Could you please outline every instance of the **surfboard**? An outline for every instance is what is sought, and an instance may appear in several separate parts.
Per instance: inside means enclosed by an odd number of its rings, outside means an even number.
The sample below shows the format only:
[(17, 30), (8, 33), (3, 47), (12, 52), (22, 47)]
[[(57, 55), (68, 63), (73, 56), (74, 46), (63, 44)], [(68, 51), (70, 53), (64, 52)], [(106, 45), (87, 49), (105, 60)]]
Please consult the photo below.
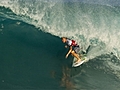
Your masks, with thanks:
[(73, 59), (73, 62), (72, 67), (77, 67), (81, 65), (87, 61), (88, 61), (88, 58), (87, 57), (83, 55), (81, 58), (81, 61), (76, 63), (75, 60), (76, 62), (76, 58)]
[(80, 54), (78, 54), (82, 57), (80, 57), (81, 59), (81, 61), (76, 63), (75, 60), (76, 62), (76, 58), (74, 57), (72, 65), (72, 67), (77, 67), (88, 61), (89, 59), (87, 56), (87, 54), (90, 48), (90, 44), (87, 49), (83, 51), (83, 49), (80, 53), (79, 51)]

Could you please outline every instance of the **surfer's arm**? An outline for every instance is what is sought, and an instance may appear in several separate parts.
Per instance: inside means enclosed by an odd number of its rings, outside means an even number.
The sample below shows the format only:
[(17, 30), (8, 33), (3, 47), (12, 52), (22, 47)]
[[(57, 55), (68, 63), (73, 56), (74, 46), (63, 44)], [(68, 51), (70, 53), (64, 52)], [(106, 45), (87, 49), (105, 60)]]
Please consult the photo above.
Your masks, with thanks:
[(70, 48), (67, 54), (66, 55), (66, 59), (68, 57), (72, 50), (72, 46), (70, 46)]

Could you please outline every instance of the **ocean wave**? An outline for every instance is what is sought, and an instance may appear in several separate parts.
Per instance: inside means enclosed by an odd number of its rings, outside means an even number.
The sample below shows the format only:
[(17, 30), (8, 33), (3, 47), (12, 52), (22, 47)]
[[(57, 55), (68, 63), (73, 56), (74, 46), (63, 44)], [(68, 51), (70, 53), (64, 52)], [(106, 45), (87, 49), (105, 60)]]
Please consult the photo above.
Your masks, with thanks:
[[(111, 53), (111, 52), (119, 58), (120, 56), (120, 33), (119, 29), (120, 27), (119, 22), (120, 24), (120, 19), (119, 14), (120, 16), (119, 8), (113, 7), (115, 6), (107, 5), (86, 4), (75, 2), (66, 2), (60, 1), (62, 2), (57, 2), (45, 0), (46, 1), (38, 0), (9, 0), (5, 1), (1, 1), (0, 3), (1, 9), (0, 14), (4, 16), (5, 17), (18, 20), (21, 20), (25, 22), (33, 25), (45, 32), (47, 32), (60, 37), (65, 36), (71, 38), (76, 39), (83, 49), (85, 49), (90, 45), (92, 46), (88, 54), (89, 58), (92, 59), (102, 54)], [(115, 67), (116, 68), (114, 71), (120, 69)], [(113, 62), (111, 66), (115, 64)], [(109, 63), (109, 61), (107, 65), (111, 64)]]

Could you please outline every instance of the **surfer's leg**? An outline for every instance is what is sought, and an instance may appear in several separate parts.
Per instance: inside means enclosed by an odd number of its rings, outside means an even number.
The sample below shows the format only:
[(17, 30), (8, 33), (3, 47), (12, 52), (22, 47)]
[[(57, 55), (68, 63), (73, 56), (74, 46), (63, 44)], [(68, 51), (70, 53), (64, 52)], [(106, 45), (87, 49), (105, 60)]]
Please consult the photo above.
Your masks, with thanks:
[(82, 61), (81, 60), (78, 54), (76, 53), (75, 53), (74, 49), (71, 53), (73, 56), (77, 58), (77, 61), (76, 62)]

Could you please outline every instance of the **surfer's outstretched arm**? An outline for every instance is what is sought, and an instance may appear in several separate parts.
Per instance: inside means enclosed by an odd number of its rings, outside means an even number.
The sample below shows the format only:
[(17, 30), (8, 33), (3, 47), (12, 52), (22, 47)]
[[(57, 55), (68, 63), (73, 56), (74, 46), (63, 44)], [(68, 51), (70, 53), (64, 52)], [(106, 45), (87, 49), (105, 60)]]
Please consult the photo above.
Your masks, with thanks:
[(66, 59), (68, 57), (72, 50), (72, 46), (70, 46), (70, 48), (67, 54), (66, 55)]

